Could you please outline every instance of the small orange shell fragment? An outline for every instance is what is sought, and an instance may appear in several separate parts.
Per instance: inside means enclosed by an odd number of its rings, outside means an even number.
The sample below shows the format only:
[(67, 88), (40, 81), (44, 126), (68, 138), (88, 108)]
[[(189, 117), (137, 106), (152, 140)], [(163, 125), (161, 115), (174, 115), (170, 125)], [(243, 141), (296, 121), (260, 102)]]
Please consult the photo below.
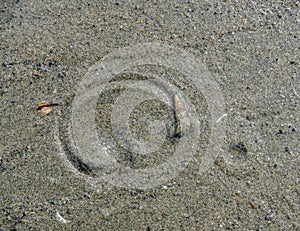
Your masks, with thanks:
[(52, 110), (52, 106), (47, 103), (46, 101), (41, 101), (43, 102), (38, 103), (38, 109), (37, 109), (39, 113), (46, 115), (50, 113)]

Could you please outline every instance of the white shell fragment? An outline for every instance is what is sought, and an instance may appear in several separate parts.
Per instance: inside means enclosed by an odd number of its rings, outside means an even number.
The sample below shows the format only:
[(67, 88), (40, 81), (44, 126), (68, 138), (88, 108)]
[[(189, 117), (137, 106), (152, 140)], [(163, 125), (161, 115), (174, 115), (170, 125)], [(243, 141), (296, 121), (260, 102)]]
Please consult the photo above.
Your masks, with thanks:
[(70, 223), (70, 221), (63, 218), (59, 213), (58, 211), (56, 214), (58, 220), (61, 222), (67, 224), (65, 223)]
[(185, 132), (189, 129), (191, 125), (191, 121), (187, 111), (186, 108), (185, 104), (182, 101), (179, 96), (175, 94), (174, 97), (173, 101), (174, 107), (175, 127), (175, 135), (178, 135), (183, 136)]

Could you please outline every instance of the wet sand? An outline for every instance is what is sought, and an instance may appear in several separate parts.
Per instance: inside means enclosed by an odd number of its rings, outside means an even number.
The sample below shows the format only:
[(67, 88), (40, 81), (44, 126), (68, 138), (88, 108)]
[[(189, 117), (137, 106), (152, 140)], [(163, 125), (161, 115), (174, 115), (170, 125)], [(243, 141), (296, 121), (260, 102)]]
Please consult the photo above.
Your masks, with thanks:
[[(205, 1), (171, 2), (91, 1), (87, 3), (76, 1), (5, 1), (0, 4), (1, 55), (0, 90), (1, 95), (0, 182), (0, 229), (5, 230), (230, 230), (299, 230), (299, 139), (300, 135), (299, 26), (299, 4), (294, 1), (265, 3), (261, 2)], [(202, 173), (197, 160), (205, 151), (209, 137), (209, 128), (205, 121), (206, 106), (201, 106), (202, 94), (189, 85), (185, 89), (203, 118), (203, 127), (208, 133), (202, 134), (196, 158), (178, 176), (162, 185), (147, 190), (143, 190), (104, 186), (100, 188), (94, 187), (67, 167), (59, 153), (62, 152), (56, 139), (57, 128), (62, 141), (67, 140), (65, 131), (70, 120), (69, 115), (78, 85), (89, 68), (102, 58), (119, 48), (150, 42), (159, 42), (181, 48), (202, 60), (220, 87), (225, 99), (227, 125), (223, 144), (218, 156), (208, 170)], [(99, 129), (106, 129), (106, 113), (116, 91), (108, 91), (101, 96), (107, 102), (99, 105)], [(138, 157), (135, 164), (127, 155), (115, 158), (129, 158), (128, 167), (145, 167), (159, 163), (171, 155), (167, 152), (155, 159)], [(46, 116), (37, 111), (37, 104), (43, 101), (59, 104)], [(136, 116), (152, 108), (146, 104), (141, 106)], [(169, 151), (172, 141), (164, 147)], [(146, 74), (148, 67), (142, 67)]]

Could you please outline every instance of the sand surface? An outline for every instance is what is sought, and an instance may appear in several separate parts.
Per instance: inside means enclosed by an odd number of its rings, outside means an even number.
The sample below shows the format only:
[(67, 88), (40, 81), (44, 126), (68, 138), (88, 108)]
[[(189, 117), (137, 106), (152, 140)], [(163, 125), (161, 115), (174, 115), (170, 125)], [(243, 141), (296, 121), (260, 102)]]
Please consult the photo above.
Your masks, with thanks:
[[(0, 79), (0, 130), (0, 230), (299, 230), (300, 125), (299, 16), (299, 1), (293, 1), (79, 1), (0, 1), (0, 44), (1, 56)], [(135, 45), (145, 43), (165, 44), (181, 49), (202, 62), (213, 77), (212, 81), (218, 88), (215, 94), (210, 92), (210, 86), (201, 85), (198, 89), (186, 76), (189, 70), (182, 73), (159, 66), (150, 67), (145, 64), (137, 68), (138, 76), (121, 73), (115, 80), (145, 81), (142, 77), (149, 77), (151, 73), (177, 86), (195, 107), (201, 129), (195, 145), (197, 151), (186, 167), (169, 179), (144, 190), (137, 187), (120, 187), (100, 181), (92, 181), (104, 175), (102, 169), (92, 163), (84, 164), (74, 159), (78, 154), (70, 142), (68, 126), (78, 117), (87, 118), (82, 114), (71, 115), (78, 89), (89, 68), (118, 49), (130, 46), (129, 51), (139, 52)], [(158, 120), (163, 117), (169, 122), (167, 142), (153, 155), (143, 155), (130, 152), (116, 143), (111, 143), (112, 135), (110, 114), (117, 99), (128, 85), (120, 83), (102, 92), (98, 97), (95, 120), (98, 134), (111, 145), (113, 158), (123, 165), (118, 174), (127, 174), (128, 171), (158, 166), (171, 158), (178, 144), (188, 133), (177, 134), (171, 107), (157, 101), (148, 101), (141, 104), (131, 113), (133, 136), (147, 138), (147, 119)], [(43, 101), (60, 105), (51, 107), (52, 112), (46, 115), (37, 111), (37, 104)], [(218, 122), (217, 131), (212, 128), (210, 121), (213, 111), (224, 112)], [(182, 150), (191, 153), (194, 147), (193, 143)], [(225, 135), (221, 140), (212, 138), (212, 134)], [(144, 59), (151, 57), (159, 54), (146, 53)], [(85, 112), (89, 111), (89, 100), (85, 104)], [(204, 155), (209, 147), (212, 151), (208, 157)], [(186, 116), (184, 111), (180, 111), (182, 119)], [(68, 166), (65, 156), (72, 160)], [(189, 126), (189, 120), (180, 123)]]

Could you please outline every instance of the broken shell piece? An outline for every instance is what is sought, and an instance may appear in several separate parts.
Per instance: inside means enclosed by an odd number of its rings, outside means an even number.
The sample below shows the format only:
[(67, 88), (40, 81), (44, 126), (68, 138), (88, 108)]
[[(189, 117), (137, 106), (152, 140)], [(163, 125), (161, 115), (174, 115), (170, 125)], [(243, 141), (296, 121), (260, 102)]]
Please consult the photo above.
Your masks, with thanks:
[(43, 102), (38, 103), (37, 111), (42, 114), (46, 115), (48, 114), (52, 111), (52, 107), (57, 106), (59, 105), (56, 103), (50, 104), (45, 101), (41, 101)]
[(67, 224), (65, 223), (70, 223), (70, 221), (63, 218), (59, 213), (58, 211), (56, 214), (57, 219), (61, 222)]
[(191, 122), (190, 118), (186, 109), (186, 107), (179, 97), (179, 96), (175, 94), (174, 97), (174, 102), (173, 100), (174, 108), (175, 126), (175, 136), (183, 136), (184, 134), (189, 128), (191, 124)]

